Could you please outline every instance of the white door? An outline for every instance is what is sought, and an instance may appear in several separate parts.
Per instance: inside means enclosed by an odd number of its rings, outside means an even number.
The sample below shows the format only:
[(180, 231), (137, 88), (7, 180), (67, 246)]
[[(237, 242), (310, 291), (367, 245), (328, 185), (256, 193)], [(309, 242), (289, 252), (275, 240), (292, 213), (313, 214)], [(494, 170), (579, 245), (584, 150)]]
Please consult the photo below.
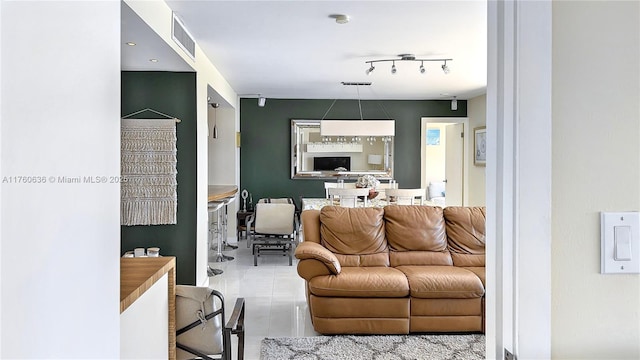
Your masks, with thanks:
[[(462, 205), (468, 203), (468, 185), (466, 181), (468, 173), (468, 169), (469, 157), (465, 149), (469, 149), (469, 136), (460, 137), (460, 132), (469, 133), (468, 126), (468, 118), (450, 118), (423, 117), (421, 127), (422, 132), (421, 151), (421, 187), (427, 188), (430, 182), (436, 181), (440, 182), (445, 180), (453, 182), (452, 184), (447, 184), (445, 192), (446, 205)], [(447, 125), (445, 126), (437, 126), (442, 129), (441, 133), (443, 146), (441, 164), (433, 162), (433, 151), (436, 149), (432, 146), (427, 146), (427, 129), (436, 125)], [(447, 199), (451, 194), (451, 200)], [(448, 140), (451, 135), (452, 139)], [(452, 150), (448, 150), (451, 146)], [(447, 158), (451, 155), (451, 159)], [(451, 174), (455, 171), (455, 175)]]
[(464, 143), (463, 132), (463, 123), (446, 125), (445, 172), (445, 180), (446, 186), (445, 195), (445, 206), (463, 206), (463, 185), (464, 181), (463, 174)]

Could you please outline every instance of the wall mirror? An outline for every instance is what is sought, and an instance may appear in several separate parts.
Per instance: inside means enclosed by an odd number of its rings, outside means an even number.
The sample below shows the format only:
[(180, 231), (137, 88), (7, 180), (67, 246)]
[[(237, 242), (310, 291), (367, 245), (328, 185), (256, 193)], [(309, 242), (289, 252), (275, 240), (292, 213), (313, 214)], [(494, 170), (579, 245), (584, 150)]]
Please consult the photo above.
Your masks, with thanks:
[(296, 119), (291, 121), (291, 179), (354, 179), (365, 174), (370, 174), (382, 180), (393, 178), (393, 154), (395, 131), (395, 120), (308, 120)]

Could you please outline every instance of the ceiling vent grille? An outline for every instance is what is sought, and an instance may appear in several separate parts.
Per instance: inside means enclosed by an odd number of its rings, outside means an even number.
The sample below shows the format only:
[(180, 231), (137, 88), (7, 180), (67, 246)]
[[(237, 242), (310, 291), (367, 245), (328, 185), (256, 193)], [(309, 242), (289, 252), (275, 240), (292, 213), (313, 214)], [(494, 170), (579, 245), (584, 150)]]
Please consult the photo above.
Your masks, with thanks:
[(177, 14), (173, 13), (172, 30), (172, 37), (175, 42), (188, 54), (190, 58), (195, 60), (195, 41), (191, 35), (187, 30), (184, 25), (176, 15)]

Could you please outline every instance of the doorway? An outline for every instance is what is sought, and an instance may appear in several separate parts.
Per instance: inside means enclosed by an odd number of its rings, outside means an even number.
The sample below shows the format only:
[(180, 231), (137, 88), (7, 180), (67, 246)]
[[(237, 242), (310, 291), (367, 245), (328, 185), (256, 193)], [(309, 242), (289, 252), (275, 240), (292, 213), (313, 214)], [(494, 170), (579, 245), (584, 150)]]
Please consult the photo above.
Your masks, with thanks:
[[(445, 206), (463, 206), (468, 203), (468, 188), (467, 179), (469, 139), (468, 118), (444, 118), (426, 117), (421, 119), (421, 187), (426, 188), (430, 199), (439, 195), (444, 197)], [(432, 189), (444, 189), (441, 194), (434, 194)]]

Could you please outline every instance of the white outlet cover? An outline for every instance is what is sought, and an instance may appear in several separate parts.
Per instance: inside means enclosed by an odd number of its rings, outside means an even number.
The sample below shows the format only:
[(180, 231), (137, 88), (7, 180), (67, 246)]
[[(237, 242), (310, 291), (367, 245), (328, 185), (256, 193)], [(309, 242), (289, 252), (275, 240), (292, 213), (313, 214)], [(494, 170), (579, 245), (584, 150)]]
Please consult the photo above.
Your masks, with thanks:
[[(601, 274), (640, 274), (640, 212), (601, 212)], [(616, 260), (616, 245), (615, 232), (616, 227), (630, 227), (631, 253), (631, 260)], [(627, 235), (629, 233), (621, 232)]]

